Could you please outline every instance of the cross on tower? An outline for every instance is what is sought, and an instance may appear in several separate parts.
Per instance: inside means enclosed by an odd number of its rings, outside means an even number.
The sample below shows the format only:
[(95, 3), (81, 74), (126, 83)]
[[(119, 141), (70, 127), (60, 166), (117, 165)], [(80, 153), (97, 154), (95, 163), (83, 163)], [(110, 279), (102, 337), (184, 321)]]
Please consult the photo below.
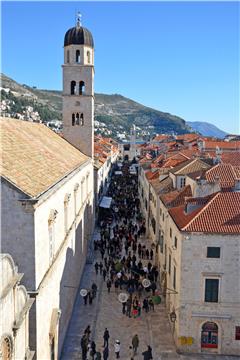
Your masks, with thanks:
[(78, 10), (76, 17), (76, 26), (79, 28), (81, 25), (81, 21), (82, 15)]

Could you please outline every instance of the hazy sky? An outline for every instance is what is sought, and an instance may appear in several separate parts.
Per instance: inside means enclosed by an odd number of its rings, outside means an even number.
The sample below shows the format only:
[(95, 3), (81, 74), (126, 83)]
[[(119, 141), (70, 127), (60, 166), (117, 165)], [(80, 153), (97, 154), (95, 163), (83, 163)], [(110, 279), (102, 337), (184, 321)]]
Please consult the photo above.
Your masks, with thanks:
[(109, 94), (118, 93), (151, 107), (183, 117), (186, 121), (205, 121), (213, 123), (223, 130), (233, 133), (239, 133), (239, 2), (233, 2), (71, 2), (2, 2), (2, 72), (19, 82), (45, 89), (61, 89), (62, 85), (63, 40), (65, 32), (75, 25), (75, 13), (79, 10), (82, 14), (82, 22), (93, 34), (95, 45), (95, 91)]

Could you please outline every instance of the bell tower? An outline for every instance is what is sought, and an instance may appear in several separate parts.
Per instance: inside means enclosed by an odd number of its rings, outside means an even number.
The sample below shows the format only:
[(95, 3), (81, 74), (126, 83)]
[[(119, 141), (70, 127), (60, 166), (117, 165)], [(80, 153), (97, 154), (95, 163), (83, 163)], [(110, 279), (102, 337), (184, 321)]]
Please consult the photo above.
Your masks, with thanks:
[(93, 158), (94, 154), (94, 45), (92, 35), (89, 30), (81, 26), (81, 15), (78, 13), (76, 26), (68, 30), (65, 35), (64, 42), (64, 64), (62, 65), (63, 71), (63, 135), (65, 139), (86, 155)]

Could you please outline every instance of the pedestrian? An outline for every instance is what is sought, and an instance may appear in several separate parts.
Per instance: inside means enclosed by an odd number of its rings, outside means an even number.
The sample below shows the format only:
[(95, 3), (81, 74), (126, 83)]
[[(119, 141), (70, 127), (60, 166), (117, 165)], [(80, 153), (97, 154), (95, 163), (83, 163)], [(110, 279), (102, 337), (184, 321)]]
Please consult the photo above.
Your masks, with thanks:
[(97, 293), (97, 285), (94, 283), (93, 282), (91, 289), (92, 287), (92, 292), (93, 298), (95, 298)]
[(103, 277), (104, 283), (106, 278), (107, 273), (106, 269), (104, 267), (103, 271), (102, 275), (103, 273)]
[(86, 334), (84, 334), (81, 339), (81, 343), (82, 355), (82, 360), (86, 360), (87, 359), (88, 343), (88, 342)]
[(148, 299), (146, 298), (144, 298), (143, 303), (143, 309), (145, 309), (146, 314), (149, 310), (149, 306)]
[(88, 293), (87, 291), (87, 293), (84, 297), (83, 295), (84, 305), (87, 305)]
[(148, 349), (144, 352), (142, 353), (143, 357), (143, 360), (149, 360), (153, 359), (152, 354), (152, 349), (150, 345), (148, 345)]
[(149, 302), (148, 300), (150, 310), (153, 310), (154, 312), (154, 304), (152, 299), (150, 297)]
[(107, 346), (108, 348), (108, 344), (110, 336), (109, 332), (107, 328), (106, 327), (104, 333), (103, 337), (104, 341), (104, 345), (102, 346), (106, 347)]
[(116, 356), (116, 358), (119, 358), (120, 356), (120, 341), (118, 340), (116, 340), (114, 345), (114, 349)]
[(89, 340), (91, 332), (90, 327), (90, 326), (89, 324), (85, 330), (84, 329), (84, 334), (85, 334), (87, 338), (87, 343)]
[(110, 288), (111, 290), (112, 283), (110, 279), (107, 280), (107, 285), (108, 293), (110, 293)]
[(154, 256), (153, 249), (151, 249), (150, 254), (150, 259), (153, 260), (153, 254)]
[(89, 301), (89, 305), (92, 305), (93, 298), (93, 294), (91, 289), (88, 294)]
[(122, 313), (125, 314), (126, 312), (126, 301), (122, 303)]
[(126, 317), (127, 315), (130, 319), (131, 317), (131, 311), (132, 303), (131, 298), (128, 298), (126, 304), (127, 309), (126, 313)]
[(137, 334), (136, 333), (132, 339), (133, 354), (135, 355), (137, 354), (137, 350), (139, 345), (139, 339)]
[(96, 350), (96, 345), (94, 341), (92, 341), (91, 344), (91, 350), (90, 354), (93, 360), (95, 358)]
[(98, 273), (98, 271), (99, 265), (97, 261), (94, 266), (95, 268), (96, 276)]
[(109, 352), (108, 346), (106, 346), (103, 351), (103, 360), (108, 360)]
[(103, 265), (103, 263), (101, 261), (99, 265), (100, 271), (100, 275), (102, 275)]

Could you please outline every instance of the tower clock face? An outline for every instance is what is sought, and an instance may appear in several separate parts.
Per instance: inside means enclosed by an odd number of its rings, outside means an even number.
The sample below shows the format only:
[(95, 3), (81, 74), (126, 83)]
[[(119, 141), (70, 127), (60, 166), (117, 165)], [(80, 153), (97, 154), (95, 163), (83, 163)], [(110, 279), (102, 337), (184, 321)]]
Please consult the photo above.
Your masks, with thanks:
[(80, 106), (80, 101), (76, 101), (75, 104), (75, 106)]

